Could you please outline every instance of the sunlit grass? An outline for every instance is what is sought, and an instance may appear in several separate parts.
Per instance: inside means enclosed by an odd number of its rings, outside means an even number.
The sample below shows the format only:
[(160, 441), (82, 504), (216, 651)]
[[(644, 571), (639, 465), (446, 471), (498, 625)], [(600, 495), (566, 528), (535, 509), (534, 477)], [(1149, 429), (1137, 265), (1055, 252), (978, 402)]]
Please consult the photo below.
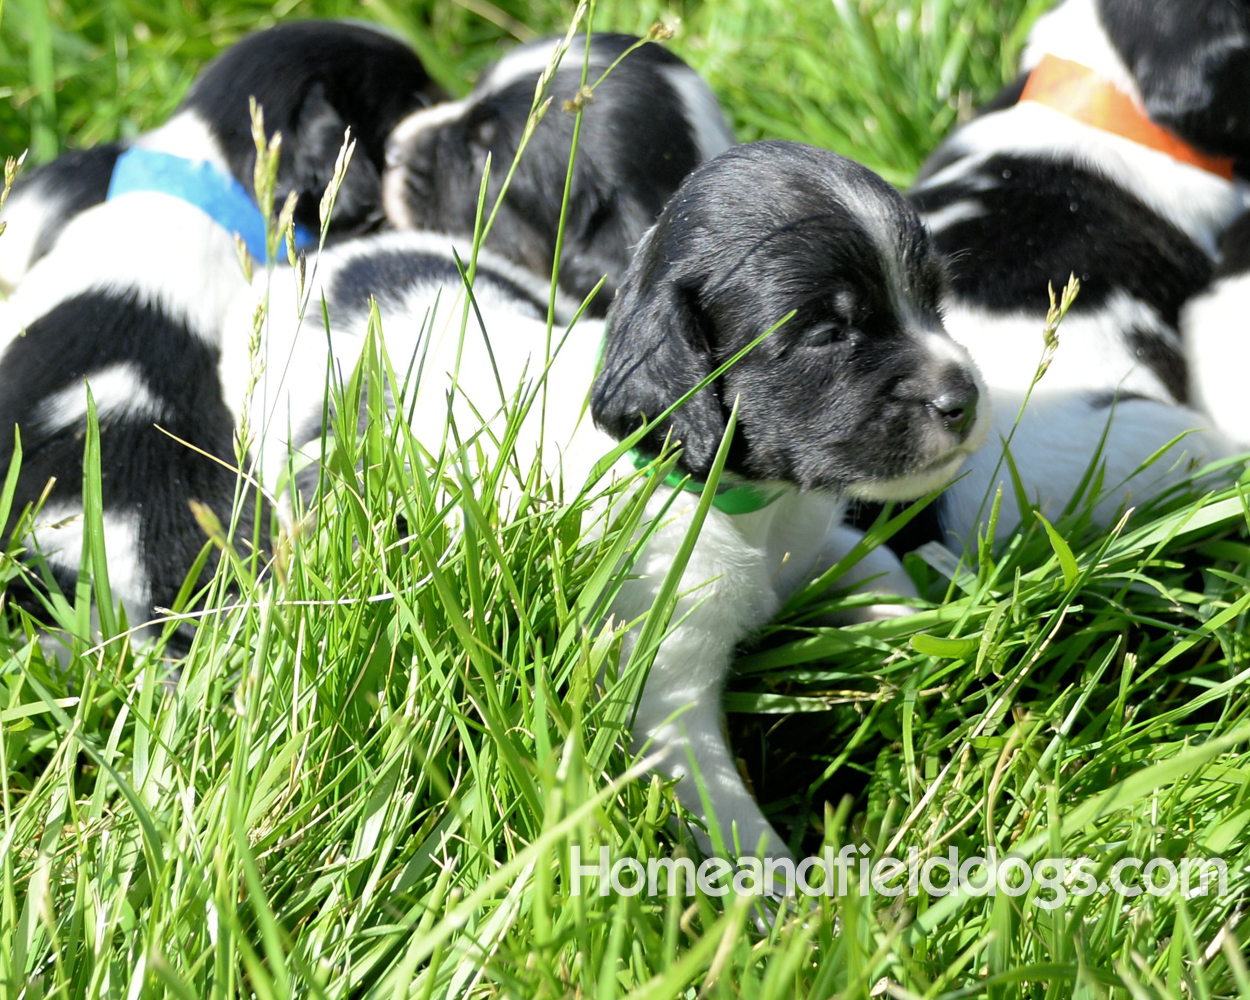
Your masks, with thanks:
[[(575, 894), (569, 848), (618, 858), (696, 852), (663, 781), (635, 771), (625, 750), (629, 695), (646, 663), (618, 664), (619, 638), (603, 621), (640, 509), (623, 504), (605, 531), (594, 488), (579, 492), (501, 465), (471, 474), (455, 449), (433, 460), (384, 406), (384, 385), (402, 395), (404, 363), (376, 345), (335, 392), (346, 420), (332, 420), (316, 523), (282, 540), (267, 573), (249, 554), (244, 524), (210, 589), (211, 600), (173, 687), (160, 643), (138, 655), (90, 630), (85, 589), (44, 616), (75, 637), (68, 664), (47, 663), (32, 620), (10, 608), (0, 620), (0, 996), (667, 997), (993, 996), (1250, 997), (1242, 914), (1250, 871), (1247, 667), (1247, 506), (1240, 486), (1171, 496), (1110, 533), (1090, 529), (1079, 513), (1030, 527), (961, 568), (924, 552), (908, 562), (931, 606), (915, 616), (834, 630), (804, 627), (813, 607), (861, 600), (834, 592), (791, 607), (741, 656), (728, 699), (736, 745), (766, 808), (801, 853), (868, 843), (871, 857), (1016, 851), (1028, 858), (1090, 856), (1101, 879), (1120, 858), (1223, 857), (1230, 872), (1227, 897), (1092, 896), (1046, 911), (1029, 896), (860, 897), (857, 890), (758, 934), (746, 905), (726, 899)], [(687, 6), (676, 46), (706, 72), (733, 109), (740, 135), (790, 136), (832, 146), (904, 180), (959, 110), (1010, 76), (1025, 3), (730, 3)], [(161, 120), (204, 57), (273, 10), (268, 4), (54, 4), (42, 29), (32, 1), (6, 0), (2, 57), (21, 98), (0, 112), (0, 135), (45, 154), (72, 138), (85, 144)], [(488, 6), (495, 25), (459, 7), (372, 3), (364, 12), (447, 53), (440, 74), (460, 88), (495, 50), (501, 23), (563, 30), (573, 11), (554, 4)], [(666, 9), (605, 4), (594, 23), (643, 30)], [(50, 103), (26, 68), (50, 40), (59, 87)], [(315, 13), (359, 13), (347, 4), (317, 3)], [(9, 554), (0, 559), (0, 583), (19, 572)], [(0, 523), (18, 519), (0, 489)], [(520, 502), (502, 483), (529, 480)], [(89, 566), (100, 532), (88, 524)]]

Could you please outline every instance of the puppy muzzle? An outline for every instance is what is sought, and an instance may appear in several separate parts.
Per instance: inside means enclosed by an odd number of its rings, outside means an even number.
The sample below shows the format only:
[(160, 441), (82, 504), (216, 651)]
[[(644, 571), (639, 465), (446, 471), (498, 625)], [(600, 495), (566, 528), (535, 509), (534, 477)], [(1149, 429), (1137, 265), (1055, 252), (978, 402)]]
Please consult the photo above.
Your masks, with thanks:
[(431, 206), (421, 203), (434, 197), (425, 174), (435, 166), (427, 160), (437, 130), (458, 119), (465, 113), (466, 101), (450, 101), (415, 111), (399, 122), (389, 135), (384, 148), (385, 164), (382, 181), (384, 210), (388, 219), (399, 228), (418, 228), (418, 219), (426, 214)]
[(913, 500), (942, 487), (956, 475), (968, 457), (986, 442), (991, 424), (991, 407), (988, 393), (978, 369), (964, 348), (943, 336), (931, 333), (927, 346), (933, 359), (925, 378), (900, 385), (895, 391), (923, 412), (916, 426), (917, 466), (903, 475), (887, 479), (863, 481), (849, 487), (848, 492), (859, 499), (879, 502)]

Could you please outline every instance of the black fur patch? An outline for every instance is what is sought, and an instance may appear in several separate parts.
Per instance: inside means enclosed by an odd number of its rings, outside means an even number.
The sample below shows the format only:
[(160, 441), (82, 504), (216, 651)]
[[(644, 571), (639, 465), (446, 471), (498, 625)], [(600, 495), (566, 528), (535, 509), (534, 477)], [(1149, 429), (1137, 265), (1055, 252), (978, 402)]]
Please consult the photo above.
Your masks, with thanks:
[[(171, 606), (206, 537), (191, 514), (189, 501), (200, 500), (228, 525), (236, 478), (233, 473), (156, 429), (155, 423), (207, 453), (233, 464), (233, 420), (222, 399), (215, 373), (219, 354), (176, 320), (129, 295), (86, 293), (66, 300), (29, 326), (26, 335), (12, 342), (0, 359), (0, 468), (7, 468), (13, 454), (13, 425), (20, 425), (23, 447), (22, 469), (15, 498), (16, 510), (37, 499), (50, 477), (57, 480), (49, 501), (81, 502), (85, 424), (51, 429), (35, 416), (48, 397), (79, 384), (112, 365), (124, 363), (139, 373), (147, 392), (160, 402), (162, 417), (102, 416), (100, 429), (102, 497), (105, 514), (138, 514), (140, 558), (151, 584), (153, 605)], [(250, 535), (254, 506), (250, 496), (241, 522)], [(56, 365), (48, 364), (49, 337), (56, 344)], [(72, 575), (57, 582), (71, 587)]]
[[(913, 551), (930, 542), (946, 543), (947, 539), (941, 526), (940, 517), (940, 499), (927, 506), (887, 541), (887, 547), (900, 556)], [(857, 503), (849, 510), (846, 522), (862, 531), (866, 531), (875, 523), (885, 507), (882, 503)], [(903, 506), (895, 504), (894, 514), (901, 513)]]
[[(1138, 359), (1158, 377), (1175, 401), (1183, 404), (1189, 402), (1188, 371), (1186, 358), (1181, 348), (1179, 338), (1171, 340), (1153, 330), (1134, 327), (1126, 333), (1128, 342)], [(1129, 398), (1122, 393), (1121, 398)]]
[[(281, 132), (284, 140), (277, 189), (278, 206), (292, 189), (300, 193), (295, 220), (313, 232), (320, 231), (319, 204), (349, 126), (358, 146), (337, 198), (329, 235), (331, 240), (376, 228), (382, 221), (381, 183), (387, 135), (398, 121), (412, 111), (447, 96), (429, 77), (416, 55), (400, 41), (362, 25), (321, 21), (287, 23), (251, 35), (227, 50), (205, 68), (175, 113), (193, 109), (222, 145), (234, 177), (252, 192), (255, 151), (250, 129), (249, 96), (255, 96), (264, 110), (267, 133)], [(70, 218), (105, 200), (116, 159), (130, 144), (122, 141), (69, 152), (18, 177), (11, 198), (37, 190), (54, 205), (38, 237), (31, 263), (46, 255)], [(185, 151), (192, 158), (204, 156), (204, 149)]]
[(1106, 410), (1123, 403), (1138, 400), (1144, 400), (1154, 402), (1159, 402), (1139, 393), (1119, 391), (1090, 394), (1087, 398), (1089, 407), (1093, 410)]
[(935, 229), (934, 238), (948, 259), (954, 293), (974, 304), (996, 311), (1045, 310), (1048, 283), (1060, 290), (1074, 272), (1083, 285), (1072, 314), (1100, 309), (1117, 289), (1152, 306), (1169, 325), (1175, 327), (1181, 306), (1194, 289), (1202, 287), (1211, 275), (1211, 259), (1188, 236), (1120, 186), (1071, 162), (998, 154), (987, 159), (979, 168), (947, 183), (912, 192), (910, 199), (923, 214), (933, 213), (959, 202), (970, 201), (983, 206), (983, 213)]
[[(350, 313), (366, 311), (371, 296), (382, 302), (393, 299), (416, 282), (462, 282), (461, 274), (451, 258), (430, 252), (396, 249), (362, 255), (347, 262), (335, 272), (330, 284), (327, 301), (331, 308)], [(547, 302), (538, 299), (532, 292), (501, 273), (479, 262), (474, 281), (496, 285), (509, 297), (530, 308), (536, 318), (546, 318)]]
[(1250, 156), (1250, 5), (1246, 0), (1098, 0), (1099, 16), (1112, 42), (1135, 79), (1151, 119), (1207, 153), (1236, 157)]
[(1245, 213), (1231, 226), (1222, 239), (1220, 246), (1222, 257), (1216, 273), (1216, 277), (1228, 277), (1250, 273), (1250, 213)]

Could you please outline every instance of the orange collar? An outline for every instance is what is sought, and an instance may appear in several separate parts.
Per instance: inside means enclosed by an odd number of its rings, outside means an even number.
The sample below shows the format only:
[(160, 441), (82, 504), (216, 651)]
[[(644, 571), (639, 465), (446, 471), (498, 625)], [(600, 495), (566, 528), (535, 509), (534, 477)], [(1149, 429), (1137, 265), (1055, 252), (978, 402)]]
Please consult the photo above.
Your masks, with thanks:
[(1144, 110), (1127, 94), (1086, 66), (1051, 55), (1045, 55), (1030, 75), (1019, 101), (1033, 101), (1050, 107), (1076, 120), (1161, 152), (1182, 163), (1188, 164), (1228, 180), (1233, 178), (1233, 159), (1209, 156), (1189, 145), (1174, 134), (1151, 121)]

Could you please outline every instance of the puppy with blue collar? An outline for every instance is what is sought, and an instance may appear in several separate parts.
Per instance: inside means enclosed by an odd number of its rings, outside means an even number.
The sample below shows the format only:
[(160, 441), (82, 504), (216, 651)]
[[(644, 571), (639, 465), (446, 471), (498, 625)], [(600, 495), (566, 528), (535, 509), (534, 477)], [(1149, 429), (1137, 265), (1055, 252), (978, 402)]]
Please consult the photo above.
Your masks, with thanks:
[[(0, 216), (8, 227), (0, 244), (0, 292), (11, 292), (30, 268), (50, 251), (71, 219), (108, 198), (118, 159), (130, 149), (158, 150), (195, 164), (219, 157), (226, 174), (243, 181), (243, 200), (250, 201), (252, 147), (249, 130), (248, 97), (267, 94), (271, 124), (284, 114), (288, 128), (301, 121), (301, 144), (294, 149), (289, 141), (277, 192), (279, 204), (292, 189), (300, 193), (297, 221), (310, 231), (318, 231), (317, 205), (349, 125), (359, 143), (336, 208), (334, 235), (350, 235), (376, 227), (382, 220), (380, 176), (384, 166), (386, 140), (396, 123), (413, 111), (446, 97), (408, 46), (378, 28), (354, 22), (289, 22), (244, 38), (205, 69), (175, 113), (176, 129), (166, 126), (135, 141), (122, 140), (68, 153), (19, 175)], [(333, 55), (340, 43), (356, 62)], [(249, 241), (249, 248), (258, 259), (257, 241)], [(250, 214), (245, 210), (233, 214), (236, 222)]]
[[(730, 846), (786, 857), (786, 846), (746, 789), (722, 734), (721, 692), (737, 645), (776, 613), (784, 599), (844, 555), (850, 543), (841, 519), (848, 499), (911, 499), (944, 485), (984, 439), (988, 422), (976, 367), (942, 327), (943, 266), (915, 212), (875, 174), (832, 153), (793, 143), (763, 142), (735, 147), (694, 170), (641, 241), (606, 323), (588, 318), (554, 335), (545, 408), (533, 407), (514, 432), (519, 469), (538, 459), (569, 495), (582, 487), (601, 458), (643, 428), (636, 452), (644, 462), (659, 455), (666, 439), (679, 443), (678, 480), (662, 482), (648, 502), (646, 517), (657, 522), (608, 613), (618, 622), (635, 622), (651, 608), (693, 521), (734, 410), (737, 417), (720, 484), (683, 575), (670, 631), (655, 654), (637, 709), (632, 745), (674, 779), (683, 805), (706, 822), (715, 819)], [(227, 321), (221, 375), (229, 407), (261, 431), (256, 447), (264, 481), (272, 486), (289, 469), (320, 459), (326, 379), (350, 372), (364, 349), (371, 291), (376, 295), (386, 350), (396, 371), (412, 371), (406, 397), (393, 403), (435, 458), (449, 418), (483, 450), (498, 447), (510, 395), (522, 384), (532, 388), (547, 364), (547, 283), (483, 250), (472, 287), (476, 308), (463, 341), (459, 332), (465, 293), (453, 247), (467, 260), (466, 243), (446, 235), (396, 233), (326, 249), (305, 294), (327, 306), (329, 334), (318, 321), (299, 322), (298, 281), (286, 268), (258, 278)], [(256, 305), (268, 298), (264, 373), (253, 385), (249, 344)], [(634, 475), (635, 463), (625, 456), (612, 468), (613, 479)], [(622, 658), (635, 655), (636, 631), (625, 636)], [(719, 368), (757, 341), (757, 345), (720, 375)], [(708, 809), (699, 795), (695, 771), (706, 789)]]
[[(987, 521), (994, 491), (1004, 490), (998, 536), (1013, 530), (1021, 516), (1002, 446), (1008, 440), (1026, 498), (1052, 520), (1062, 514), (1093, 465), (1103, 470), (1092, 519), (1106, 527), (1126, 509), (1187, 477), (1193, 469), (1230, 452), (1231, 444), (1190, 402), (1179, 316), (1183, 302), (1208, 282), (1219, 234), (1247, 203), (1247, 189), (1233, 179), (1232, 158), (1250, 151), (1250, 6), (1218, 0), (1066, 0), (1034, 26), (1021, 75), (984, 113), (955, 132), (929, 159), (909, 195), (950, 262), (952, 287), (943, 309), (949, 331), (975, 357), (993, 396), (995, 422), (990, 445), (971, 460), (969, 471), (935, 505), (934, 535), (960, 551)], [(1042, 360), (1048, 284), (1061, 291), (1072, 272), (1081, 280), (1081, 292), (1059, 330), (1057, 349), (1016, 427), (1016, 421)]]
[[(380, 174), (386, 137), (397, 122), (427, 101), (434, 88), (415, 54), (392, 36), (361, 25), (325, 22), (285, 24), (247, 38), (207, 66), (169, 122), (116, 155), (105, 202), (75, 213), (77, 201), (53, 207), (36, 242), (51, 245), (19, 281), (0, 327), (0, 468), (7, 468), (20, 430), (23, 463), (14, 502), (19, 510), (54, 483), (26, 544), (41, 553), (62, 588), (71, 587), (78, 572), (83, 531), (81, 488), (89, 383), (99, 418), (105, 539), (111, 583), (132, 624), (149, 619), (153, 608), (172, 604), (206, 539), (190, 510), (195, 500), (229, 523), (236, 475), (213, 459), (234, 462), (234, 426), (217, 381), (220, 327), (230, 303), (247, 284), (236, 247), (236, 236), (259, 263), (266, 262), (265, 221), (250, 192), (257, 158), (248, 101), (261, 105), (268, 135), (282, 135), (276, 199), (295, 193), (294, 230), (297, 248), (314, 247), (320, 227), (319, 206), (349, 128), (357, 146), (336, 200), (331, 233), (351, 234), (371, 228), (381, 220)], [(22, 237), (20, 198), (5, 240)]]

